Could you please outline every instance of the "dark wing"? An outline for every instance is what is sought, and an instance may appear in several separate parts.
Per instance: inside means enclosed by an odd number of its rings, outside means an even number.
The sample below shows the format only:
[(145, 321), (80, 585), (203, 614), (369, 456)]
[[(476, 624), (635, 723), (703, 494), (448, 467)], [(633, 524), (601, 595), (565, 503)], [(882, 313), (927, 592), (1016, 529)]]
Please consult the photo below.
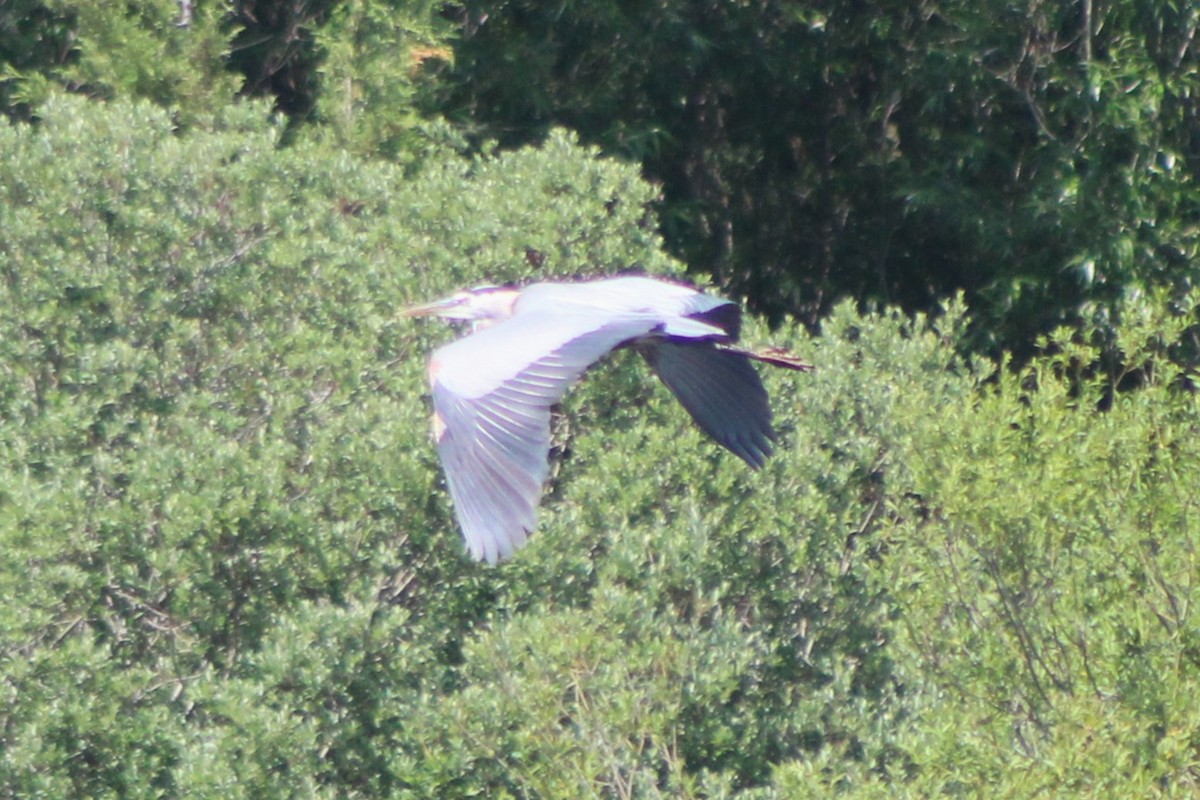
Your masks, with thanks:
[(451, 497), (469, 550), (473, 557), (492, 563), (507, 557), (524, 544), (536, 524), (536, 510), (548, 472), (550, 410), (580, 374), (612, 349), (655, 328), (658, 320), (640, 313), (617, 318), (584, 313), (565, 315), (519, 315), (439, 349), (431, 360), (430, 373), (435, 414), (435, 436)]
[(758, 375), (745, 354), (736, 350), (720, 349), (711, 342), (661, 339), (642, 343), (639, 349), (657, 375), (675, 395), (697, 424), (707, 435), (757, 469), (772, 452), (771, 443), (775, 439), (767, 393)]

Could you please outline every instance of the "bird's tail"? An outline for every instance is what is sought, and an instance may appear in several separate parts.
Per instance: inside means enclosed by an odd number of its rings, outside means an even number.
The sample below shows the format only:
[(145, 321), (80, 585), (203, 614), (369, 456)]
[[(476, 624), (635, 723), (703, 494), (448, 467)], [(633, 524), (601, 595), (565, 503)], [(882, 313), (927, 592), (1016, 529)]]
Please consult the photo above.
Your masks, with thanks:
[(801, 371), (814, 371), (814, 366), (807, 363), (791, 353), (781, 348), (773, 347), (764, 348), (757, 350), (750, 350), (735, 346), (726, 344), (719, 345), (720, 349), (739, 354), (749, 359), (784, 368)]

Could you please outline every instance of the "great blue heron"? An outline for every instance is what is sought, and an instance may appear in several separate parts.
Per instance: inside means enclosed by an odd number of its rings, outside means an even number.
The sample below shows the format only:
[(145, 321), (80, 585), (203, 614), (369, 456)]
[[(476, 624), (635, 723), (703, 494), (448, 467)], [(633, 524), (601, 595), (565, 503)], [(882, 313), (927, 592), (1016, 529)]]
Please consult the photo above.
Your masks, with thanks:
[(450, 493), (470, 554), (491, 563), (510, 556), (534, 529), (536, 509), (549, 471), (550, 409), (581, 374), (609, 352), (626, 345), (639, 351), (704, 432), (756, 469), (764, 464), (775, 438), (767, 394), (750, 360), (805, 371), (812, 367), (781, 350), (751, 351), (733, 345), (740, 333), (740, 309), (736, 303), (688, 287), (647, 277), (627, 276), (572, 283), (537, 283), (520, 288), (481, 287), (405, 311), (405, 315), (472, 321), (474, 333), (435, 350), (428, 365), (434, 410), (433, 430)]

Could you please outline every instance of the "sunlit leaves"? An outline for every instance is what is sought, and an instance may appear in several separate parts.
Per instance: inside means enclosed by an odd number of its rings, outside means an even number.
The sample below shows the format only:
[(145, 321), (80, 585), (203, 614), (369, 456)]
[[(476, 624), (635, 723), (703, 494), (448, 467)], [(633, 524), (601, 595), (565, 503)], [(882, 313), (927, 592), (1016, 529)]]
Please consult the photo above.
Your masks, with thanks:
[[(960, 355), (971, 322), (958, 299), (928, 317), (836, 305), (817, 336), (747, 318), (745, 339), (790, 346), (818, 368), (805, 375), (763, 369), (780, 436), (775, 456), (757, 473), (706, 440), (632, 352), (615, 355), (572, 390), (555, 431), (556, 469), (533, 541), (508, 564), (488, 568), (466, 560), (427, 431), (423, 358), (450, 331), (397, 318), (396, 307), (470, 284), (639, 269), (671, 274), (646, 206), (656, 194), (634, 170), (554, 133), (542, 147), (467, 160), (445, 147), (415, 169), (355, 157), (315, 139), (279, 148), (281, 130), (259, 105), (231, 106), (209, 127), (181, 129), (152, 105), (51, 98), (38, 125), (0, 127), (0, 669), (3, 784), (21, 796), (410, 797), (890, 796), (1186, 793), (1194, 789), (1198, 734), (1194, 486), (1200, 481), (1194, 377), (1175, 354), (1194, 345), (1193, 299), (1183, 291), (1129, 291), (1095, 330), (1053, 329), (1024, 367)], [(1114, 343), (1125, 368), (1098, 369)]]

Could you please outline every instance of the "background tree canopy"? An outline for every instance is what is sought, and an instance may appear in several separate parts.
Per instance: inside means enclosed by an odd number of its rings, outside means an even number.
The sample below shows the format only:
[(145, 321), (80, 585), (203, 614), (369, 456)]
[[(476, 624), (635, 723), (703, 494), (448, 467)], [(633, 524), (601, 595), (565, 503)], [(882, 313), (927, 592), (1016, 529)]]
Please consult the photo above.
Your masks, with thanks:
[[(1198, 9), (1187, 3), (591, 3), (243, 2), (0, 0), (0, 448), (0, 794), (15, 797), (566, 797), (1191, 796), (1200, 781), (1200, 658), (1195, 487), (1200, 483), (1200, 416), (1194, 386)], [(758, 308), (744, 335), (796, 349), (819, 366), (812, 376), (765, 374), (783, 439), (777, 455), (757, 474), (717, 451), (635, 359), (613, 358), (567, 398), (556, 471), (534, 540), (514, 561), (493, 569), (466, 561), (427, 433), (423, 356), (453, 333), (396, 318), (395, 308), (469, 284), (626, 271), (710, 279)]]
[(225, 5), (157, 0), (128, 3), (119, 14), (108, 3), (10, 0), (0, 12), (0, 57), (7, 65), (4, 99), (10, 113), (28, 114), (46, 79), (94, 95), (130, 94), (152, 99), (188, 117), (230, 102), (235, 77), (240, 95), (268, 96), (308, 135), (330, 135), (359, 152), (409, 159), (423, 145), (413, 133), (423, 119), (445, 116), (478, 147), (534, 144), (562, 125), (611, 154), (634, 160), (662, 191), (657, 217), (669, 252), (779, 322), (788, 314), (811, 326), (843, 298), (926, 311), (963, 290), (974, 320), (969, 346), (996, 355), (1002, 347), (1027, 354), (1036, 338), (1061, 324), (1112, 326), (1129, 294), (1164, 285), (1186, 293), (1197, 251), (1200, 114), (1196, 7), (1190, 3), (930, 0), (918, 3), (787, 2), (527, 3), (238, 0)]
[(965, 291), (977, 323), (974, 346), (1024, 348), (1053, 326), (1118, 311), (1125, 292), (1163, 283), (1188, 288), (1197, 247), (1197, 177), (1200, 173), (1200, 106), (1195, 4), (931, 0), (917, 3), (761, 2), (596, 3), (561, 7), (529, 2), (464, 4), (465, 27), (443, 110), (508, 143), (535, 141), (552, 125), (567, 125), (608, 151), (636, 159), (663, 188), (662, 220), (669, 249), (696, 270), (709, 273), (776, 319), (787, 313), (813, 323), (845, 296), (927, 310), (957, 290)]

